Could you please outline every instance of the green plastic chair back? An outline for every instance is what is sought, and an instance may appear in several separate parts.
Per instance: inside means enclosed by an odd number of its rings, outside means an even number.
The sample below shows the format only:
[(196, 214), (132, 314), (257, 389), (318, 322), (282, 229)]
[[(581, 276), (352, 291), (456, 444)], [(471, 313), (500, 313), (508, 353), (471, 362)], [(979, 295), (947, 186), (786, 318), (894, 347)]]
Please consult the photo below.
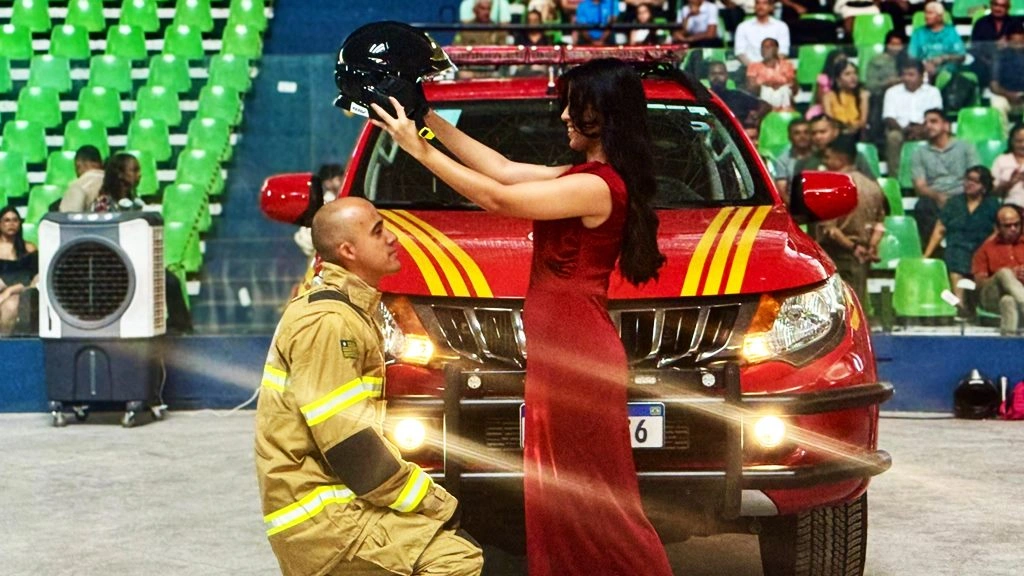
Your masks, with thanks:
[(43, 184), (34, 186), (30, 189), (28, 197), (28, 203), (25, 218), (25, 223), (36, 225), (50, 210), (50, 205), (61, 199), (65, 191), (62, 187), (54, 185)]
[(53, 28), (50, 37), (50, 53), (56, 56), (60, 56), (72, 60), (81, 60), (88, 59), (92, 56), (89, 41), (88, 33), (86, 29), (68, 24), (62, 24)]
[(197, 113), (197, 117), (209, 117), (222, 119), (232, 126), (237, 125), (241, 117), (241, 101), (238, 93), (231, 89), (220, 86), (207, 84), (201, 91), (199, 96)]
[(952, 17), (956, 19), (964, 19), (973, 17), (978, 12), (982, 13), (989, 7), (989, 0), (954, 0), (952, 7)]
[(222, 53), (228, 54), (232, 54), (253, 59), (257, 59), (261, 57), (263, 46), (259, 31), (244, 24), (235, 24), (225, 27), (222, 39)]
[(57, 91), (52, 88), (33, 86), (27, 86), (18, 93), (16, 119), (36, 122), (44, 128), (53, 128), (61, 124), (62, 120), (59, 95)]
[(103, 158), (109, 157), (110, 151), (108, 134), (106, 128), (103, 124), (89, 120), (72, 120), (66, 124), (64, 131), (64, 139), (63, 150), (76, 151), (84, 145), (91, 145), (97, 148)]
[(175, 184), (191, 184), (208, 193), (214, 179), (214, 172), (220, 169), (216, 152), (199, 149), (191, 149), (185, 148), (179, 155), (177, 159), (175, 179)]
[(11, 19), (11, 23), (17, 26), (25, 27), (32, 32), (41, 32), (50, 31), (52, 24), (49, 14), (49, 4), (48, 0), (15, 0), (13, 7)]
[(144, 35), (141, 29), (125, 25), (117, 25), (109, 28), (107, 34), (107, 39), (106, 52), (112, 54), (120, 56), (132, 61), (139, 60), (145, 60), (148, 56)]
[(200, 31), (196, 28), (183, 24), (173, 24), (165, 30), (163, 52), (169, 54), (173, 54), (179, 57), (191, 60), (197, 60), (205, 57), (205, 52), (202, 43), (202, 36)]
[(229, 24), (243, 24), (260, 32), (265, 31), (267, 26), (267, 19), (265, 13), (265, 4), (263, 0), (232, 0), (230, 5), (228, 20)]
[(882, 190), (890, 209), (889, 214), (896, 216), (904, 216), (905, 212), (902, 201), (902, 192), (898, 180), (894, 178), (880, 177), (877, 180)]
[(836, 23), (837, 21), (837, 16), (832, 13), (805, 13), (800, 16), (800, 20), (813, 20)]
[(1001, 117), (997, 109), (986, 107), (968, 107), (962, 109), (958, 112), (956, 134), (958, 139), (975, 142), (989, 140), (1002, 139), (1005, 135)]
[(180, 94), (191, 90), (192, 82), (189, 73), (189, 65), (188, 60), (173, 54), (164, 53), (153, 56), (150, 63), (147, 85), (154, 86), (160, 86)]
[(802, 85), (811, 85), (815, 83), (818, 76), (822, 71), (828, 54), (836, 47), (830, 44), (809, 44), (807, 45), (801, 45), (798, 50), (798, 58), (796, 74), (797, 82)]
[(210, 32), (213, 28), (213, 21), (210, 0), (177, 0), (175, 10), (174, 23), (186, 25), (196, 29), (202, 32)]
[(172, 151), (169, 139), (169, 133), (167, 125), (161, 120), (149, 118), (134, 118), (129, 126), (127, 136), (127, 148), (134, 150), (144, 150), (150, 152), (156, 162), (165, 162), (171, 157)]
[(908, 189), (913, 189), (913, 181), (911, 164), (914, 151), (919, 147), (926, 145), (926, 141), (910, 141), (903, 144), (900, 155), (900, 164), (898, 168), (898, 178), (901, 188)]
[[(29, 184), (25, 159), (20, 152), (5, 149), (0, 152), (0, 195), (5, 196), (4, 206), (9, 198), (23, 197), (29, 191)], [(4, 130), (4, 144), (7, 144), (7, 126)]]
[(791, 121), (801, 116), (798, 112), (771, 111), (763, 117), (758, 139), (758, 148), (762, 153), (766, 153), (776, 157), (789, 145), (788, 134), (788, 127)]
[(203, 257), (199, 245), (199, 236), (195, 224), (174, 220), (168, 220), (165, 216), (164, 227), (164, 239), (165, 265), (173, 271), (197, 272), (201, 269)]
[(150, 152), (142, 150), (126, 150), (126, 153), (133, 155), (139, 161), (141, 178), (139, 184), (136, 189), (137, 194), (141, 197), (151, 197), (156, 195), (159, 191), (159, 184), (156, 161)]
[(226, 161), (231, 158), (233, 150), (230, 144), (230, 127), (226, 121), (217, 118), (197, 117), (190, 121), (187, 132), (187, 147), (191, 149), (204, 150), (217, 154), (220, 161)]
[(1024, 0), (1011, 0), (1009, 14), (1012, 16), (1019, 16), (1024, 15)]
[(75, 168), (75, 151), (65, 150), (57, 150), (50, 153), (47, 159), (44, 183), (50, 185), (59, 186), (65, 189), (68, 184), (77, 178), (77, 174)]
[(79, 92), (78, 109), (75, 119), (85, 119), (100, 123), (109, 128), (118, 128), (122, 126), (123, 122), (122, 103), (119, 93), (115, 90), (101, 86), (94, 86), (88, 85)]
[(0, 27), (0, 56), (13, 60), (29, 60), (33, 54), (33, 50), (31, 32), (26, 28), (9, 24), (5, 24)]
[(65, 93), (71, 91), (72, 83), (70, 69), (70, 64), (67, 58), (45, 54), (33, 56), (31, 60), (28, 82), (28, 86), (35, 86), (51, 88), (60, 93)]
[(912, 259), (921, 257), (922, 251), (916, 220), (908, 216), (896, 216), (890, 215), (885, 218), (885, 235), (879, 246), (879, 254), (880, 262), (873, 264), (874, 269), (894, 269), (898, 262), (908, 258)]
[(885, 40), (885, 35), (893, 28), (892, 17), (888, 14), (883, 13), (881, 14), (868, 14), (858, 15), (854, 17), (852, 35), (854, 44), (858, 46), (869, 44), (884, 44)]
[(943, 293), (950, 293), (950, 284), (947, 269), (944, 261), (939, 259), (902, 258), (896, 268), (893, 301), (893, 308), (898, 317), (955, 317), (957, 308), (942, 299)]
[(0, 94), (5, 94), (11, 92), (13, 88), (13, 81), (11, 75), (10, 61), (5, 57), (0, 57)]
[(162, 120), (169, 127), (176, 127), (182, 122), (182, 116), (179, 97), (177, 93), (162, 86), (151, 86), (147, 85), (139, 89), (136, 98), (135, 118), (149, 118)]
[(867, 175), (876, 179), (880, 177), (880, 163), (878, 150), (874, 143), (867, 142), (858, 142), (856, 147), (858, 152), (863, 155), (871, 169), (872, 173)]
[[(913, 14), (911, 22), (912, 29), (915, 30), (925, 26), (925, 15), (924, 11), (918, 11)], [(948, 10), (944, 12), (944, 22), (947, 24), (952, 24), (953, 22), (950, 12)]]
[(223, 86), (233, 89), (243, 94), (249, 91), (251, 87), (250, 64), (248, 58), (243, 57), (232, 54), (217, 54), (211, 57), (209, 67), (209, 83)]
[[(42, 125), (34, 122), (23, 120), (15, 120), (4, 123), (3, 134), (2, 150), (9, 152), (18, 152), (26, 163), (41, 163), (45, 161), (47, 154), (47, 147), (45, 137), (45, 131)], [(11, 196), (10, 191), (7, 196)]]
[(1007, 143), (1006, 139), (992, 139), (974, 142), (977, 151), (982, 165), (990, 168), (997, 157), (1006, 151)]
[(131, 65), (130, 59), (111, 54), (92, 56), (90, 63), (88, 85), (101, 86), (117, 91), (122, 94), (131, 92), (132, 88)]
[(161, 25), (157, 10), (157, 5), (155, 0), (123, 0), (120, 15), (119, 24), (132, 26), (140, 29), (147, 33), (159, 31)]
[[(212, 222), (209, 211), (209, 205), (207, 192), (203, 186), (186, 183), (177, 183), (165, 189), (162, 205), (164, 220), (180, 221), (191, 223), (197, 232), (208, 230)], [(193, 264), (189, 264), (190, 259), (186, 259), (186, 270), (195, 272), (198, 268)]]
[(101, 32), (108, 28), (103, 11), (102, 0), (69, 0), (67, 16), (65, 21), (69, 24), (85, 28), (89, 33)]
[(865, 82), (867, 77), (868, 65), (874, 57), (884, 52), (885, 48), (884, 44), (867, 44), (858, 46), (857, 45), (858, 61), (858, 70), (860, 81)]

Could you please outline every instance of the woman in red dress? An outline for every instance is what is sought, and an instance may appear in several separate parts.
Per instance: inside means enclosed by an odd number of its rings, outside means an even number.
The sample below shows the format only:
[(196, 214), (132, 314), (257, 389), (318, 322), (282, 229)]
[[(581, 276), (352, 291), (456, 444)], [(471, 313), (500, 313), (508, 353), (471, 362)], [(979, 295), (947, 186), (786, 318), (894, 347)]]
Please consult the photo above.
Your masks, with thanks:
[(569, 70), (559, 81), (559, 97), (570, 148), (586, 157), (584, 164), (554, 167), (513, 162), (469, 136), (430, 111), (424, 121), (461, 164), (423, 140), (397, 100), (391, 99), (398, 118), (374, 105), (382, 121), (374, 121), (404, 149), (455, 190), (490, 212), (534, 220), (534, 255), (524, 309), (527, 356), (524, 470), (528, 566), (531, 576), (560, 575), (670, 576), (671, 571), (663, 546), (642, 510), (628, 429), (627, 400), (628, 367), (624, 350), (606, 309), (609, 278), (618, 260), (621, 275), (636, 285), (655, 278), (665, 259), (656, 245), (657, 218), (650, 205), (655, 189), (645, 98), (640, 78), (630, 66), (616, 59), (595, 60)]

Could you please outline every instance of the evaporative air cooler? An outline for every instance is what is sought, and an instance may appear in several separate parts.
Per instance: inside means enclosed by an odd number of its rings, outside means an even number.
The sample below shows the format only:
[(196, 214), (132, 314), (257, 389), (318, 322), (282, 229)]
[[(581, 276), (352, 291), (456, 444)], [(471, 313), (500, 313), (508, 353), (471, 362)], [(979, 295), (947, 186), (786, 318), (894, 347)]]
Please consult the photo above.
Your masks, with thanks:
[(69, 407), (77, 419), (85, 420), (91, 407), (114, 404), (124, 405), (123, 427), (133, 426), (139, 413), (149, 410), (158, 420), (164, 416), (159, 400), (162, 377), (162, 337), (165, 332), (165, 274), (163, 261), (162, 220), (159, 215), (138, 211), (103, 213), (49, 213), (38, 225), (39, 253), (39, 331), (44, 353), (46, 386), (54, 425), (63, 427), (65, 406)]

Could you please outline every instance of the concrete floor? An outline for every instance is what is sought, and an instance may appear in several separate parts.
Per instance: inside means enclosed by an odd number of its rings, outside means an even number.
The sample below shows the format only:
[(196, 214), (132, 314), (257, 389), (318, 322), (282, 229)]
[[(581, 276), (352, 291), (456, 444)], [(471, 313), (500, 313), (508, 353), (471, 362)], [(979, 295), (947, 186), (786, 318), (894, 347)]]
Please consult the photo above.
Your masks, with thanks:
[[(264, 538), (252, 459), (252, 412), (170, 412), (166, 421), (127, 430), (117, 425), (118, 415), (95, 414), (86, 424), (71, 424), (63, 430), (50, 427), (48, 414), (2, 414), (0, 423), (0, 574), (14, 576), (61, 575), (276, 575), (276, 562)], [(907, 419), (903, 412), (900, 418), (884, 418), (881, 424), (882, 445), (893, 454), (894, 468), (874, 481), (870, 493), (868, 576), (1020, 575), (1024, 567), (1024, 422)], [(760, 575), (756, 540), (748, 535), (696, 539), (668, 547), (676, 574), (748, 576)], [(487, 574), (522, 574), (522, 561), (489, 549)]]

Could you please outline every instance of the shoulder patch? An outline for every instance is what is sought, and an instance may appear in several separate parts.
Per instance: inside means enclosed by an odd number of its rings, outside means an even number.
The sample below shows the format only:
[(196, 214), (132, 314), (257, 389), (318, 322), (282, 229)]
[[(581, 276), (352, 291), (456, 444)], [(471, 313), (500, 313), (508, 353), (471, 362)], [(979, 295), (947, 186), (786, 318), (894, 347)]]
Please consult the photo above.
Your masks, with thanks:
[(353, 359), (358, 358), (359, 354), (358, 345), (357, 341), (353, 340), (341, 339), (340, 344), (343, 358)]

